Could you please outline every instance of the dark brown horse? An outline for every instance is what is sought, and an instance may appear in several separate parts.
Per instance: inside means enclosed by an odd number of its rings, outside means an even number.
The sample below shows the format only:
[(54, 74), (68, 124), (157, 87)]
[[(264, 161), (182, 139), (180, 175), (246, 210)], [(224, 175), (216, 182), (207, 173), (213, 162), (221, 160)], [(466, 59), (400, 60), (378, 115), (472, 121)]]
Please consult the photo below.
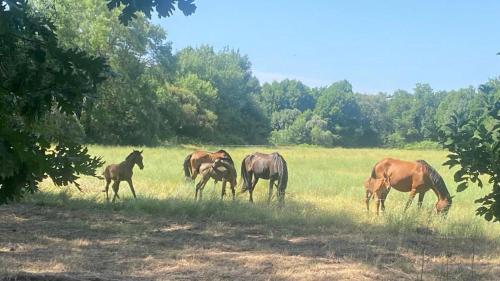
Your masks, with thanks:
[(133, 194), (134, 198), (136, 198), (136, 194), (132, 182), (133, 168), (136, 163), (142, 171), (144, 167), (143, 162), (142, 151), (135, 150), (128, 155), (124, 161), (118, 164), (112, 164), (107, 166), (103, 172), (106, 182), (105, 190), (106, 194), (106, 200), (109, 201), (108, 189), (112, 179), (114, 182), (112, 188), (113, 188), (114, 194), (112, 201), (114, 202), (116, 198), (119, 198), (118, 193), (120, 181), (127, 181)]
[(200, 167), (200, 174), (202, 175), (202, 179), (196, 186), (195, 200), (197, 200), (199, 191), (199, 199), (202, 200), (202, 193), (203, 189), (210, 178), (214, 179), (217, 184), (217, 181), (222, 181), (222, 188), (221, 199), (222, 201), (226, 193), (226, 182), (229, 182), (232, 194), (233, 202), (235, 199), (235, 188), (237, 184), (237, 175), (236, 170), (233, 163), (226, 158), (220, 158), (222, 159), (217, 159), (212, 163), (203, 163)]
[(197, 176), (200, 171), (200, 167), (203, 163), (207, 163), (212, 164), (217, 159), (226, 159), (233, 165), (234, 165), (233, 161), (230, 155), (225, 150), (221, 150), (214, 152), (210, 152), (198, 150), (186, 156), (183, 165), (185, 176), (188, 179), (195, 180)]
[(437, 171), (424, 160), (419, 160), (412, 162), (389, 158), (385, 158), (377, 163), (372, 170), (371, 176), (366, 180), (364, 184), (366, 191), (366, 203), (367, 211), (369, 208), (369, 202), (372, 196), (376, 198), (377, 215), (381, 204), (384, 211), (385, 207), (385, 200), (391, 188), (395, 189), (402, 192), (409, 192), (409, 199), (406, 204), (405, 211), (410, 206), (416, 194), (419, 193), (418, 206), (421, 206), (426, 192), (430, 189), (436, 194), (438, 200), (435, 206), (438, 213), (447, 213), (452, 203), (452, 199), (444, 181)]
[(275, 182), (277, 182), (278, 200), (281, 206), (284, 202), (285, 196), (285, 191), (287, 186), (288, 176), (287, 164), (283, 157), (276, 152), (269, 154), (260, 153), (256, 152), (244, 158), (241, 165), (241, 172), (242, 182), (244, 185), (242, 192), (249, 191), (249, 201), (253, 203), (253, 191), (257, 183), (260, 178), (270, 180), (269, 187), (268, 204), (270, 203)]

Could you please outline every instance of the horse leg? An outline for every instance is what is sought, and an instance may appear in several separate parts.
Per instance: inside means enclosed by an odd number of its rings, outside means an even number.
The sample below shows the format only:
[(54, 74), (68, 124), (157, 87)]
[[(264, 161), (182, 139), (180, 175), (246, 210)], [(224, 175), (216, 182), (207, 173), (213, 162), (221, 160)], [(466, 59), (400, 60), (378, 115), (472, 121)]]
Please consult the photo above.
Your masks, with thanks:
[(230, 185), (230, 186), (232, 194), (232, 199), (234, 202), (235, 198), (235, 184), (234, 186), (231, 182)]
[[(284, 188), (283, 190), (278, 188), (278, 200), (280, 209), (282, 207), (283, 207), (284, 202), (285, 198), (285, 192)], [(278, 185), (279, 187), (279, 184)]]
[(249, 190), (250, 198), (251, 199), (249, 199), (252, 204), (253, 202), (253, 191), (258, 181), (258, 179), (255, 175), (254, 178), (254, 180), (253, 178), (251, 189)]
[(271, 179), (269, 185), (269, 190), (267, 203), (269, 206), (271, 201), (272, 195), (274, 182), (275, 181)]
[(198, 191), (200, 194), (199, 199), (201, 202), (202, 198), (202, 190), (207, 182), (209, 178), (210, 177), (203, 177), (201, 181), (196, 185), (195, 200), (196, 202), (198, 198)]
[(135, 190), (133, 186), (132, 180), (130, 179), (126, 181), (128, 182), (128, 183), (132, 193), (135, 199), (137, 198), (136, 195)]
[(425, 194), (425, 192), (421, 192), (419, 193), (418, 202), (418, 208), (420, 209), (422, 206)]
[(376, 208), (376, 212), (377, 216), (379, 215), (380, 205), (381, 205), (382, 195), (380, 190), (379, 190), (375, 192)]
[(387, 197), (390, 190), (391, 189), (386, 189), (388, 190), (384, 190), (382, 193), (381, 203), (381, 207), (382, 211), (385, 211), (385, 201)]
[(416, 189), (413, 189), (410, 191), (409, 198), (405, 207), (404, 211), (406, 211), (410, 206), (416, 194)]
[(226, 189), (226, 185), (227, 181), (225, 180), (223, 180), (222, 185), (221, 200), (222, 202), (223, 200), (223, 199), (226, 193), (225, 191)]
[(115, 199), (120, 197), (118, 195), (120, 181), (119, 180), (115, 180), (112, 187), (114, 192), (114, 196), (113, 197), (112, 202), (115, 202)]
[(365, 200), (367, 211), (368, 213), (369, 211), (369, 203), (372, 196), (372, 192), (368, 190), (366, 190), (366, 195)]
[(108, 193), (110, 182), (111, 184), (111, 179), (106, 178), (106, 183), (104, 192), (105, 190), (106, 194), (106, 201), (109, 202), (109, 193)]

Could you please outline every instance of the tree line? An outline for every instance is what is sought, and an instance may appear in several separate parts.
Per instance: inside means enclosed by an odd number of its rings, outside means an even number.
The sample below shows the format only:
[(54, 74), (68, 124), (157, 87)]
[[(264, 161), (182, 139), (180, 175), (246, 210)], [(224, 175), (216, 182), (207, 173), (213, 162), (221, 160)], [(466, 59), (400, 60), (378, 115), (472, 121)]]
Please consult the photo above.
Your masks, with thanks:
[(417, 84), (412, 92), (399, 90), (392, 93), (362, 94), (354, 92), (350, 83), (344, 80), (336, 82), (327, 87), (311, 88), (294, 79), (261, 84), (252, 73), (250, 59), (236, 50), (227, 48), (218, 51), (209, 46), (189, 47), (174, 53), (165, 30), (139, 15), (126, 26), (120, 23), (118, 10), (109, 11), (101, 0), (68, 1), (36, 0), (35, 7), (54, 21), (60, 44), (66, 48), (77, 48), (93, 55), (107, 57), (113, 76), (98, 86), (96, 98), (85, 101), (81, 118), (65, 117), (55, 110), (45, 117), (47, 133), (70, 136), (86, 143), (134, 145), (153, 145), (177, 143), (260, 144), (311, 144), (325, 146), (363, 147), (370, 146), (400, 147), (410, 143), (437, 142), (439, 130), (448, 122), (453, 111), (460, 110), (470, 118), (480, 118), (485, 115), (487, 102), (500, 94), (497, 80), (491, 80), (477, 89), (472, 87), (450, 91), (435, 91), (427, 84)]

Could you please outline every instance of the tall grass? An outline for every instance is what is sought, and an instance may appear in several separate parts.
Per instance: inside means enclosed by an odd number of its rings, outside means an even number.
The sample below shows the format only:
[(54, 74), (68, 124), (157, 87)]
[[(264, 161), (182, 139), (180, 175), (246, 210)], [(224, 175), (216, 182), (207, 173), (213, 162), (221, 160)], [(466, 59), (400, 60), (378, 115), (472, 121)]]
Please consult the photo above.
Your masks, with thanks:
[[(422, 227), (446, 236), (463, 237), (479, 237), (500, 240), (500, 225), (486, 222), (481, 218), (475, 216), (475, 200), (488, 192), (489, 186), (482, 189), (475, 187), (456, 194), (452, 171), (441, 165), (445, 160), (445, 152), (432, 150), (358, 149), (330, 149), (311, 147), (288, 147), (272, 148), (260, 147), (226, 148), (235, 161), (237, 172), (244, 156), (255, 151), (268, 152), (279, 150), (288, 162), (289, 176), (285, 207), (281, 209), (266, 205), (268, 182), (262, 181), (257, 185), (254, 197), (256, 205), (248, 204), (248, 194), (238, 194), (236, 202), (231, 202), (228, 197), (223, 203), (219, 200), (221, 184), (208, 183), (204, 192), (204, 202), (194, 203), (194, 184), (185, 182), (182, 170), (182, 162), (185, 156), (195, 149), (195, 147), (144, 148), (144, 170), (134, 169), (134, 185), (139, 198), (133, 201), (129, 186), (124, 182), (120, 185), (120, 200), (114, 204), (106, 203), (103, 191), (104, 181), (93, 178), (84, 177), (80, 181), (83, 193), (78, 192), (75, 188), (57, 188), (47, 181), (42, 186), (42, 192), (25, 199), (35, 204), (55, 205), (75, 209), (92, 209), (105, 212), (142, 213), (154, 216), (194, 219), (218, 220), (246, 224), (267, 224), (302, 232), (321, 229), (325, 231), (368, 230), (401, 233), (411, 233)], [(369, 174), (374, 164), (383, 157), (392, 157), (410, 160), (425, 159), (442, 175), (452, 195), (456, 195), (447, 218), (435, 215), (432, 209), (437, 197), (431, 192), (427, 192), (422, 210), (417, 210), (416, 201), (407, 213), (402, 211), (408, 195), (392, 189), (386, 202), (386, 212), (377, 217), (373, 212), (367, 213), (365, 209), (363, 181)], [(121, 162), (131, 151), (133, 147), (113, 147), (91, 146), (91, 154), (102, 156), (108, 164)], [(214, 147), (203, 147), (209, 150), (219, 149)], [(373, 203), (370, 208), (376, 209)]]

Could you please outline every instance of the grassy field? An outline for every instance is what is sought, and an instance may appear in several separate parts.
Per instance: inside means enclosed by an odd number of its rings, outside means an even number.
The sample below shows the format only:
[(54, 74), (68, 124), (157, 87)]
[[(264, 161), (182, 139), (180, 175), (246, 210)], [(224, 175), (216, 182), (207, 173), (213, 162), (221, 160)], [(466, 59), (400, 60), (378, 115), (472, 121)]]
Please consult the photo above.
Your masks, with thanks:
[[(278, 150), (288, 162), (289, 176), (285, 209), (278, 209), (275, 204), (267, 207), (267, 182), (261, 181), (254, 192), (255, 205), (248, 204), (248, 193), (238, 194), (236, 202), (219, 200), (221, 184), (206, 184), (203, 203), (194, 203), (194, 185), (183, 180), (182, 161), (195, 147), (144, 148), (144, 170), (134, 169), (134, 184), (139, 198), (134, 201), (126, 182), (120, 185), (120, 200), (114, 204), (107, 204), (103, 193), (104, 181), (93, 178), (80, 179), (83, 194), (72, 187), (58, 189), (45, 181), (40, 193), (27, 197), (23, 202), (0, 207), (0, 272), (7, 280), (33, 274), (51, 279), (71, 276), (86, 280), (115, 280), (120, 279), (161, 280), (417, 280), (423, 273), (423, 280), (500, 280), (500, 225), (488, 223), (474, 215), (475, 205), (473, 201), (489, 191), (487, 186), (484, 190), (475, 188), (456, 194), (452, 171), (442, 166), (446, 153), (441, 151), (365, 149), (329, 149), (306, 147), (265, 148), (261, 147), (227, 148), (237, 165), (237, 172), (243, 156), (255, 151), (270, 152)], [(363, 181), (369, 174), (374, 164), (384, 156), (411, 160), (424, 159), (436, 168), (444, 178), (452, 195), (456, 195), (449, 214), (445, 219), (434, 214), (432, 209), (437, 197), (430, 191), (425, 197), (423, 210), (417, 210), (416, 201), (407, 213), (402, 212), (408, 195), (392, 190), (386, 202), (387, 211), (379, 216), (365, 211)], [(92, 146), (91, 153), (102, 156), (107, 163), (119, 163), (131, 151), (132, 147), (108, 147)], [(215, 147), (203, 147), (212, 151)]]

